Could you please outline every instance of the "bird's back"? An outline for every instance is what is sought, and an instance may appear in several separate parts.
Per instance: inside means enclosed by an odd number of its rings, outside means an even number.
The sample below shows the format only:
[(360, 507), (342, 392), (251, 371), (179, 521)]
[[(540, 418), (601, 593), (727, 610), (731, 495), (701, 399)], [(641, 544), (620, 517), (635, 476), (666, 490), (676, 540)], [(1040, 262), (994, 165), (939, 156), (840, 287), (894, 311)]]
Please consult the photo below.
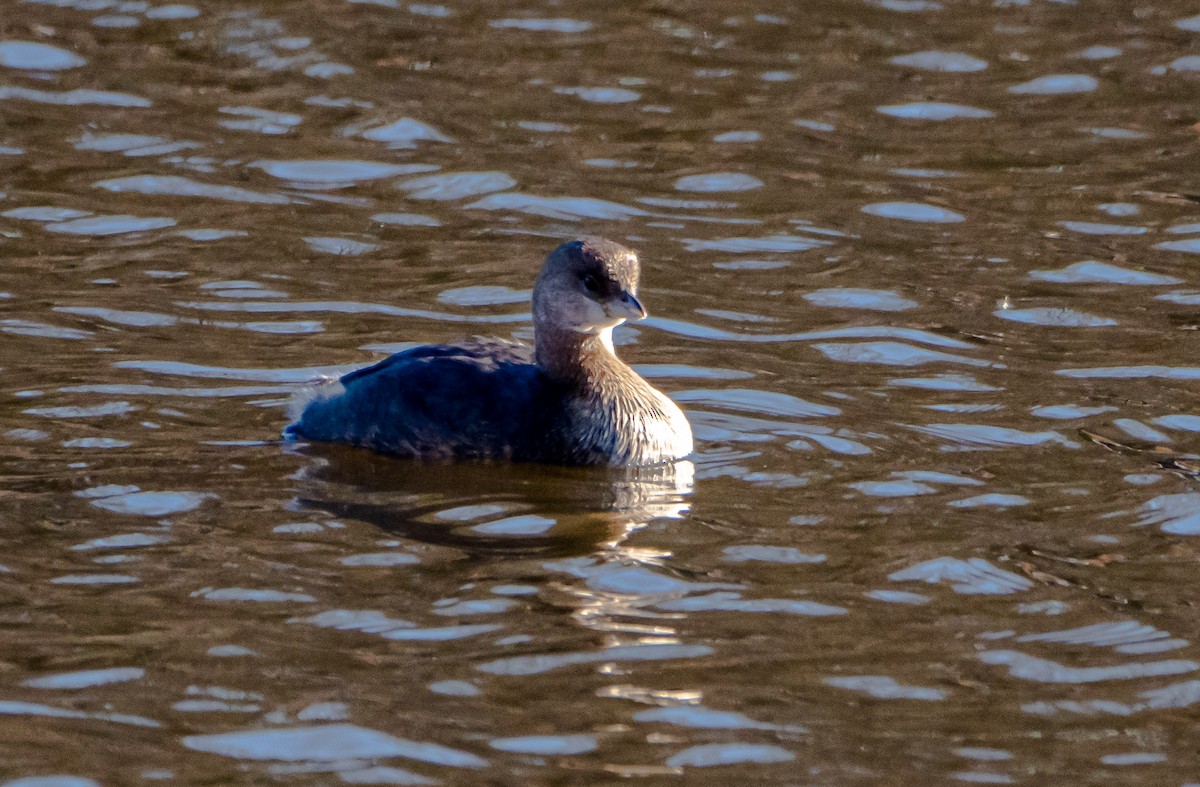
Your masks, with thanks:
[(547, 452), (553, 452), (555, 425), (561, 414), (561, 393), (532, 360), (529, 346), (495, 341), (478, 341), (457, 345), (422, 346), (398, 353), (372, 366), (345, 375), (338, 380), (312, 389), (294, 404), (295, 420), (286, 434), (321, 441), (342, 442), (397, 455), (433, 459), (508, 459), (522, 461), (541, 461)]

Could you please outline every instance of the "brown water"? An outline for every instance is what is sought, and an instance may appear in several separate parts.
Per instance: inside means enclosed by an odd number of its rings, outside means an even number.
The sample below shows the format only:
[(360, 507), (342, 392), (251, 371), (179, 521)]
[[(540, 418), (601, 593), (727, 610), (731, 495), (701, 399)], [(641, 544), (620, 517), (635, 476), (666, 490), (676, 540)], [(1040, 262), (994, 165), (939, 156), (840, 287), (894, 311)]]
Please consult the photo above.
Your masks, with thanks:
[[(1197, 573), (1200, 499), (1189, 454), (1197, 443), (1200, 210), (1196, 193), (1200, 20), (1192, 3), (932, 2), (504, 4), (309, 1), (168, 5), (113, 0), (0, 1), (0, 746), (0, 775), (23, 785), (258, 783), (872, 783), (1177, 784), (1200, 780)], [(279, 443), (288, 393), (308, 379), (367, 363), (401, 346), (478, 334), (530, 337), (525, 297), (542, 256), (561, 238), (602, 233), (641, 250), (649, 321), (618, 330), (621, 353), (685, 406), (699, 437), (695, 462), (638, 476), (538, 467), (434, 466)]]

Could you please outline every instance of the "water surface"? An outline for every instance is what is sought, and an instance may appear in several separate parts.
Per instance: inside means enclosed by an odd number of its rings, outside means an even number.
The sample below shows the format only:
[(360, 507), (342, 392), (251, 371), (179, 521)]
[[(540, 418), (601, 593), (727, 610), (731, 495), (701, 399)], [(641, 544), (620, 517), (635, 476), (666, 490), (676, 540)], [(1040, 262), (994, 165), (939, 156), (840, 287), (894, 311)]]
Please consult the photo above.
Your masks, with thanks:
[[(391, 0), (235, 4), (0, 0), (0, 572), (0, 776), (16, 784), (245, 783), (321, 784), (662, 783), (849, 784), (919, 782), (1180, 784), (1200, 779), (1194, 737), (1200, 677), (1195, 594), (1200, 495), (1196, 485), (1200, 216), (1194, 184), (1197, 20), (1193, 6), (1003, 2), (969, 6), (923, 0), (665, 5), (407, 3)], [(632, 475), (561, 468), (419, 465), (336, 448), (280, 445), (286, 400), (297, 387), (413, 345), (479, 334), (530, 339), (527, 295), (542, 256), (562, 238), (600, 233), (640, 249), (648, 321), (618, 330), (619, 352), (685, 407), (699, 440), (693, 461)]]

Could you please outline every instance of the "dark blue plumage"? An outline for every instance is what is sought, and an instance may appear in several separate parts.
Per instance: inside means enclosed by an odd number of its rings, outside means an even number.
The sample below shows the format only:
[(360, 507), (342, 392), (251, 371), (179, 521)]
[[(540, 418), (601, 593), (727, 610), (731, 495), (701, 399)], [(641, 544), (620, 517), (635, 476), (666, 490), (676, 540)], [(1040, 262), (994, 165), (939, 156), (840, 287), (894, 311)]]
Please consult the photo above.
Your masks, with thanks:
[(555, 431), (562, 420), (562, 389), (534, 364), (530, 346), (494, 341), (476, 341), (452, 346), (422, 346), (398, 353), (372, 366), (349, 373), (337, 381), (315, 389), (297, 421), (288, 428), (288, 434), (316, 440), (349, 443), (385, 453), (432, 458), (501, 459), (540, 461), (557, 453)]

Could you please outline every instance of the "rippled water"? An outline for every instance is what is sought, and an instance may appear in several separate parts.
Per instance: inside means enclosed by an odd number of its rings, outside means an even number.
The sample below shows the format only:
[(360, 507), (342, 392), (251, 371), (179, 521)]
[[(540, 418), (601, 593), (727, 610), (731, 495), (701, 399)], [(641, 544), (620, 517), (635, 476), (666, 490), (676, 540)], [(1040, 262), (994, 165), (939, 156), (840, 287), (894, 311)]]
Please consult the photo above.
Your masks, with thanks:
[[(610, 783), (614, 780), (842, 784), (929, 782), (1179, 784), (1200, 779), (1194, 731), (1200, 684), (1196, 599), (1200, 496), (1196, 481), (1200, 204), (1194, 187), (1200, 16), (1186, 3), (878, 0), (820, 4), (407, 4), (401, 1), (165, 4), (135, 0), (0, 0), (0, 626), (0, 775), (22, 785), (177, 783)], [(620, 352), (685, 407), (699, 437), (695, 461), (635, 474), (534, 467), (417, 465), (333, 447), (287, 447), (277, 441), (291, 390), (414, 344), (479, 334), (530, 338), (526, 299), (542, 255), (563, 237), (603, 233), (642, 251), (648, 321), (619, 330)]]

